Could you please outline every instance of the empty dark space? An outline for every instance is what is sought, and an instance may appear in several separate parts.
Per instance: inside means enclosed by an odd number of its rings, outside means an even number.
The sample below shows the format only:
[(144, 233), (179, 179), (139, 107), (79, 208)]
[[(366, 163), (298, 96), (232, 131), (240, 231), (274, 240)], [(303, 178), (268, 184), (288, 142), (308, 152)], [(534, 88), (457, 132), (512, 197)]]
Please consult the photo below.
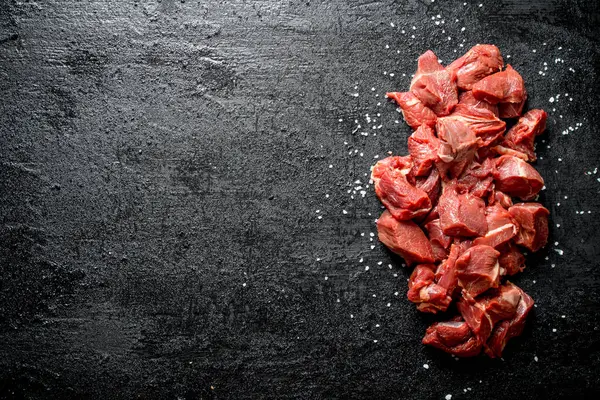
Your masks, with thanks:
[[(597, 124), (600, 113), (600, 15), (595, 1), (435, 1), (425, 0), (183, 1), (24, 1), (0, 0), (0, 398), (147, 399), (273, 398), (442, 399), (579, 399), (600, 397), (600, 250), (599, 241), (600, 145)], [(508, 343), (502, 360), (479, 358), (457, 360), (420, 342), (433, 318), (419, 313), (405, 297), (409, 271), (371, 235), (382, 208), (371, 187), (365, 189), (370, 166), (389, 152), (405, 154), (409, 128), (384, 93), (408, 88), (418, 55), (431, 48), (446, 65), (476, 43), (493, 43), (524, 77), (529, 95), (527, 107), (548, 111), (548, 131), (538, 138), (536, 167), (546, 181), (539, 201), (550, 210), (550, 241), (546, 248), (528, 257), (526, 270), (512, 280), (537, 302), (522, 336)]]

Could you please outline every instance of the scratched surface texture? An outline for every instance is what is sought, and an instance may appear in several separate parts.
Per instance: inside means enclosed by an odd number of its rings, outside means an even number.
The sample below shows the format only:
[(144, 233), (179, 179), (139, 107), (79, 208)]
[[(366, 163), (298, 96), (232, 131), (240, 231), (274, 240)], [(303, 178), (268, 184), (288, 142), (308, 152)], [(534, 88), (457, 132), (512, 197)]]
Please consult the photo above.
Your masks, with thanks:
[[(199, 398), (334, 398), (451, 399), (598, 398), (600, 358), (599, 178), (600, 154), (597, 124), (600, 68), (599, 15), (594, 1), (485, 1), (473, 3), (422, 0), (232, 1), (27, 1), (0, 0), (0, 398), (192, 399)], [(551, 211), (551, 245), (528, 261), (528, 269), (515, 279), (538, 303), (523, 335), (509, 344), (503, 360), (455, 360), (419, 343), (430, 320), (405, 300), (407, 270), (370, 236), (381, 207), (369, 187), (364, 198), (355, 187), (364, 186), (373, 157), (405, 152), (409, 129), (383, 95), (387, 89), (406, 89), (418, 55), (431, 47), (445, 63), (480, 41), (497, 44), (526, 81), (532, 106), (550, 111), (549, 128), (538, 145), (538, 168), (547, 181), (541, 199)]]

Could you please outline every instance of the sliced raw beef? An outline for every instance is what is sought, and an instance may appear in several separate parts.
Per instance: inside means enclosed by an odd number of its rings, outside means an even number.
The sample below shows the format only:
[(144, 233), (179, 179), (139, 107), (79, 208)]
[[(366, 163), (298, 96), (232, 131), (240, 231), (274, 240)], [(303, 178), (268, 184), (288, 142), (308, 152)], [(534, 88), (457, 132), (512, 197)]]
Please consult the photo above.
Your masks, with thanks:
[(512, 118), (520, 116), (525, 102), (527, 98), (527, 93), (525, 89), (524, 82), (520, 74), (508, 64), (506, 70), (483, 78), (472, 87), (473, 94), (476, 99), (486, 101), (492, 104), (499, 104), (499, 110), (500, 118)]
[(438, 204), (438, 210), (440, 217), (440, 221), (443, 232), (449, 236), (463, 236), (467, 237), (482, 236), (487, 232), (487, 224), (485, 216), (485, 202), (481, 199), (468, 193), (464, 194), (457, 193), (455, 184), (451, 183), (447, 183), (444, 188)]
[(496, 205), (486, 207), (486, 220), (488, 228), (488, 231), (485, 236), (476, 238), (473, 242), (474, 245), (487, 245), (496, 248), (511, 240), (515, 236), (517, 235), (518, 227), (508, 211), (497, 203)]
[(462, 357), (472, 357), (478, 355), (481, 351), (482, 345), (477, 339), (471, 331), (467, 323), (458, 317), (451, 321), (445, 322), (437, 322), (433, 324), (426, 330), (426, 334), (422, 340), (423, 344), (432, 346), (442, 350), (447, 353)]
[(532, 298), (519, 288), (520, 293), (520, 297), (515, 314), (512, 318), (503, 321), (496, 325), (490, 337), (484, 347), (484, 350), (487, 355), (492, 358), (500, 358), (508, 340), (521, 334), (523, 330), (526, 318), (535, 303)]
[(378, 237), (380, 241), (395, 253), (403, 257), (409, 265), (416, 263), (434, 263), (434, 258), (431, 246), (427, 238), (421, 228), (412, 221), (400, 221), (394, 218), (389, 211), (385, 210), (377, 222)]
[(434, 281), (435, 275), (433, 270), (437, 267), (432, 264), (421, 264), (416, 267), (410, 277), (408, 286), (409, 288), (407, 295), (410, 301), (417, 304), (417, 309), (423, 312), (436, 313), (439, 311), (446, 311), (452, 299), (447, 294), (446, 289), (438, 285)]
[(405, 121), (411, 128), (416, 129), (422, 125), (434, 126), (437, 118), (437, 116), (431, 109), (427, 107), (411, 92), (392, 92), (386, 93), (386, 97), (394, 100), (400, 108)]
[(484, 245), (475, 245), (467, 250), (457, 259), (456, 264), (458, 282), (459, 286), (463, 288), (463, 294), (473, 298), (491, 288), (499, 287), (500, 267), (498, 261), (500, 253), (492, 247)]
[(460, 90), (471, 90), (474, 84), (487, 76), (500, 71), (504, 65), (502, 57), (499, 50), (496, 46), (483, 44), (474, 46), (465, 54), (450, 64), (447, 68), (451, 72), (456, 74), (457, 78), (457, 85)]
[(534, 149), (534, 141), (536, 136), (541, 134), (545, 130), (546, 126), (547, 113), (543, 110), (536, 109), (528, 111), (518, 121), (507, 133), (504, 140), (503, 146), (517, 151), (526, 155), (525, 160), (528, 161), (535, 161), (536, 157)]
[(518, 235), (515, 239), (515, 243), (528, 249), (534, 253), (546, 245), (549, 233), (548, 224), (548, 219), (549, 211), (539, 203), (518, 203), (508, 209), (512, 218), (515, 220), (519, 227)]
[(521, 198), (523, 200), (529, 200), (534, 199), (544, 185), (544, 181), (535, 168), (523, 160), (512, 156), (502, 156), (496, 160), (496, 170), (494, 173), (495, 184), (497, 189), (509, 195)]
[(408, 150), (414, 163), (413, 172), (414, 176), (427, 176), (433, 165), (438, 159), (438, 149), (440, 145), (440, 140), (435, 135), (434, 131), (431, 127), (424, 125), (415, 130), (408, 140)]
[(442, 116), (450, 114), (453, 108), (458, 102), (458, 94), (456, 84), (456, 75), (449, 72), (439, 63), (438, 58), (430, 49), (418, 58), (418, 68), (411, 82), (410, 91), (427, 107), (434, 111), (438, 116)]

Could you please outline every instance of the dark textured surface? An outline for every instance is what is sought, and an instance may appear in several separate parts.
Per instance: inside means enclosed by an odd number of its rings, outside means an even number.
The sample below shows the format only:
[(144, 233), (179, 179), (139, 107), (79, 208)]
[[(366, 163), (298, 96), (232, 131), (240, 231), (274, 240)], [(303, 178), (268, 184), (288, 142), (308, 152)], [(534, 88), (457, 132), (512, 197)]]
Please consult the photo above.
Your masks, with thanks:
[[(600, 365), (599, 192), (598, 86), (600, 55), (595, 1), (482, 1), (482, 6), (445, 1), (165, 1), (0, 1), (0, 398), (338, 398), (451, 399), (598, 398)], [(369, 170), (375, 155), (405, 151), (409, 129), (382, 96), (386, 90), (407, 88), (418, 54), (431, 47), (445, 63), (479, 41), (497, 44), (526, 81), (531, 106), (550, 111), (549, 130), (538, 145), (538, 167), (548, 186), (540, 198), (551, 211), (551, 242), (516, 280), (538, 303), (522, 337), (509, 344), (503, 361), (482, 358), (457, 361), (419, 343), (429, 320), (405, 300), (407, 271), (378, 242), (369, 240), (380, 205), (369, 187), (366, 196), (348, 193)]]

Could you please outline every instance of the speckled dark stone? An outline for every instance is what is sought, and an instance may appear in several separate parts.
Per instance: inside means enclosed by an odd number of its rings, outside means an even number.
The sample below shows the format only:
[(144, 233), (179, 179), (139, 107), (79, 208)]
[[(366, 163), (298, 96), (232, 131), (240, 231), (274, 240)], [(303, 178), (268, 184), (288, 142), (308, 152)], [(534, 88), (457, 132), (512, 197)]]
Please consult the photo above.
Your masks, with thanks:
[[(600, 397), (600, 315), (599, 214), (600, 168), (599, 132), (600, 16), (596, 1), (484, 1), (467, 4), (440, 0), (204, 1), (28, 1), (0, 0), (0, 397), (125, 399), (272, 398), (445, 399), (572, 399)], [(537, 167), (547, 182), (540, 199), (551, 211), (551, 246), (528, 260), (528, 268), (513, 280), (533, 296), (537, 305), (522, 337), (509, 343), (503, 361), (484, 358), (457, 361), (419, 343), (430, 320), (405, 299), (407, 272), (378, 242), (368, 240), (381, 207), (371, 189), (352, 200), (346, 191), (364, 181), (375, 155), (405, 152), (409, 130), (383, 93), (407, 88), (417, 55), (430, 48), (446, 63), (477, 42), (495, 43), (526, 80), (530, 107), (544, 107), (550, 114), (548, 132), (539, 139)], [(365, 113), (378, 120), (367, 125)], [(563, 130), (582, 125), (565, 136)]]

